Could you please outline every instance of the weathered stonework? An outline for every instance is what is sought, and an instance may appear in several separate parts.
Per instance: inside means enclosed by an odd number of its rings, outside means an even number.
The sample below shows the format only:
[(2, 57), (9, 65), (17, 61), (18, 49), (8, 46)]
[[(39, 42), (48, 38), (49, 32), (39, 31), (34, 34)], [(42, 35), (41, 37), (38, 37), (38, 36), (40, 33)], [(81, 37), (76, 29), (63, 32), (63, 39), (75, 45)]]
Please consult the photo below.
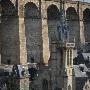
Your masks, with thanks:
[[(37, 88), (38, 86), (38, 90), (44, 90), (42, 86), (42, 82), (44, 78), (45, 79), (49, 82), (48, 87), (49, 89), (46, 90), (55, 90), (56, 87), (60, 88), (64, 88), (63, 85), (67, 82), (63, 83), (60, 82), (64, 82), (62, 79), (62, 74), (61, 68), (65, 62), (62, 61), (62, 55), (60, 51), (57, 47), (58, 46), (53, 46), (52, 41), (56, 41), (59, 40), (58, 26), (60, 25), (60, 19), (61, 21), (60, 13), (61, 15), (60, 7), (61, 5), (60, 0), (2, 0), (0, 3), (0, 12), (1, 16), (0, 17), (1, 21), (0, 26), (0, 47), (1, 63), (4, 64), (8, 64), (9, 60), (11, 64), (25, 64), (28, 62), (32, 62), (31, 59), (32, 58), (33, 58), (35, 63), (40, 64), (46, 66), (44, 67), (42, 67), (42, 69), (35, 81), (32, 87)], [(75, 42), (77, 46), (83, 46), (84, 43), (85, 45), (85, 42), (90, 42), (90, 37), (89, 39), (90, 33), (90, 3), (86, 3), (73, 1), (69, 0), (65, 0), (65, 8), (64, 6), (65, 11), (65, 15), (67, 19), (67, 22), (69, 26), (70, 33), (69, 42)], [(71, 78), (70, 76), (68, 80), (65, 81), (69, 82), (69, 80), (72, 81)], [(70, 72), (72, 73), (72, 69), (71, 68), (67, 68), (71, 70)], [(49, 66), (49, 71), (46, 67), (47, 66)], [(68, 76), (70, 74), (69, 72)], [(25, 81), (20, 81), (23, 82)], [(70, 84), (72, 83), (71, 81)]]
[[(11, 6), (12, 8), (13, 6), (13, 10), (9, 7), (4, 5), (5, 2), (2, 2), (2, 8), (1, 10), (5, 12), (4, 13), (5, 15), (3, 16), (9, 16), (13, 14), (14, 9), (18, 9), (15, 11), (18, 11), (18, 17), (15, 16), (15, 18), (4, 17), (2, 20), (1, 26), (2, 28), (2, 49), (2, 61), (3, 63), (7, 63), (7, 59), (11, 59), (12, 64), (17, 62), (18, 63), (24, 62), (25, 64), (24, 60), (29, 61), (31, 57), (34, 57), (35, 61), (39, 63), (40, 59), (41, 59), (45, 60), (42, 62), (48, 63), (50, 46), (51, 44), (51, 37), (55, 38), (54, 39), (58, 36), (52, 34), (55, 33), (59, 24), (59, 19), (55, 20), (49, 20), (47, 11), (51, 5), (52, 7), (50, 10), (54, 7), (55, 8), (58, 10), (56, 13), (58, 13), (59, 12), (60, 8), (60, 4), (59, 0), (53, 1), (55, 0), (41, 1), (41, 2), (37, 0), (38, 1), (31, 0), (33, 1), (23, 1), (25, 0), (20, 1), (16, 2), (18, 1), (10, 0), (12, 1), (7, 1)], [(71, 21), (68, 22), (70, 26), (70, 33), (71, 31), (70, 41), (72, 41), (74, 40), (73, 35), (75, 36), (75, 39), (77, 43), (79, 42), (84, 43), (86, 40), (88, 43), (89, 39), (89, 25), (90, 27), (89, 22), (84, 22), (83, 24), (83, 19), (84, 11), (88, 8), (89, 10), (89, 4), (79, 2), (71, 1), (66, 1), (65, 4), (65, 9), (67, 18), (68, 20), (68, 15), (70, 15), (71, 19), (69, 18)], [(5, 52), (9, 51), (13, 54), (12, 55), (8, 53), (8, 54)], [(79, 19), (73, 20), (76, 18), (74, 17), (79, 17)], [(4, 10), (4, 7), (9, 9)], [(32, 5), (36, 7), (31, 8)], [(6, 32), (6, 28), (10, 31), (8, 31)], [(70, 12), (72, 13), (72, 17), (71, 15), (69, 12)], [(14, 50), (13, 50), (9, 48), (14, 48)], [(19, 7), (15, 8), (14, 7), (18, 6)], [(6, 25), (8, 27), (3, 27)], [(7, 32), (10, 33), (6, 35)], [(16, 46), (15, 44), (14, 43), (17, 42)], [(7, 48), (6, 47), (7, 43), (8, 45)], [(20, 62), (18, 61), (21, 59), (22, 59)], [(4, 42), (5, 44), (5, 49), (4, 46)], [(26, 5), (30, 5), (30, 9), (29, 6)], [(11, 37), (12, 39), (11, 41), (10, 39)], [(23, 51), (22, 53), (22, 49), (23, 47)], [(8, 43), (10, 43), (11, 44), (9, 45)], [(9, 47), (9, 46), (12, 46), (13, 47)], [(86, 12), (89, 13), (89, 12), (90, 11)], [(11, 32), (12, 30), (12, 34), (11, 34)], [(13, 45), (11, 43), (12, 43), (15, 45)], [(69, 10), (74, 10), (72, 11)], [(15, 34), (15, 39), (14, 37)], [(27, 58), (28, 60), (25, 59)], [(20, 47), (19, 45), (20, 43)], [(49, 47), (48, 45), (49, 43)], [(14, 53), (14, 57), (13, 55)], [(42, 56), (43, 54), (43, 58)], [(29, 16), (31, 17), (28, 17)], [(6, 37), (3, 37), (4, 36)], [(9, 41), (8, 39), (9, 38)], [(28, 49), (25, 49), (26, 48)], [(24, 56), (25, 55), (27, 56)], [(19, 56), (21, 57), (18, 57)], [(12, 58), (9, 58), (10, 57)]]

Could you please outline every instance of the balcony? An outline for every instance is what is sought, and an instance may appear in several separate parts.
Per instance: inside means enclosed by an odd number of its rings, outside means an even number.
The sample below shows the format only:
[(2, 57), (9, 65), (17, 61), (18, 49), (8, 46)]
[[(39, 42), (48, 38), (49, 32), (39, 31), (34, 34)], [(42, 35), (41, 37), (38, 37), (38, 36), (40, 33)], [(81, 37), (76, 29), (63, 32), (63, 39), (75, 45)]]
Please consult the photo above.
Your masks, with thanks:
[(37, 63), (28, 63), (28, 68), (37, 68)]
[(75, 43), (65, 43), (67, 42), (63, 43), (65, 42), (61, 43), (63, 42), (58, 42), (57, 45), (58, 48), (75, 48)]

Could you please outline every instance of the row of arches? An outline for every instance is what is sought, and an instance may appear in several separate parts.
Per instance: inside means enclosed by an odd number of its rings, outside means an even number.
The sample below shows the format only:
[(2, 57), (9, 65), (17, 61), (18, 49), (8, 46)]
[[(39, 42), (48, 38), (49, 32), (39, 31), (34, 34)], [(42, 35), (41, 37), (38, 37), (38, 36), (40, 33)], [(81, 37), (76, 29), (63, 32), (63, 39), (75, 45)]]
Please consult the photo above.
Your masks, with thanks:
[[(13, 16), (17, 14), (17, 7), (15, 7), (19, 5), (14, 6), (14, 4), (9, 0), (5, 1), (7, 0), (2, 0), (1, 2), (2, 12), (2, 16)], [(38, 18), (40, 18), (40, 8), (38, 8), (36, 4), (32, 2), (27, 2), (29, 3), (26, 3), (24, 7), (25, 9), (25, 17)], [(54, 4), (50, 5), (47, 9), (48, 19), (60, 19), (60, 13), (58, 7), (55, 5)], [(78, 12), (76, 11), (74, 7), (68, 7), (66, 11), (66, 16), (67, 20), (78, 20), (79, 18)], [(86, 8), (83, 12), (83, 20), (85, 21), (89, 21), (90, 13), (90, 9), (88, 8)]]
[[(12, 57), (11, 60), (11, 62), (13, 58), (16, 58), (12, 61), (16, 62), (15, 60), (19, 60), (19, 43), (20, 45), (19, 38), (19, 22), (18, 18), (16, 18), (17, 15), (18, 17), (18, 12), (17, 7), (16, 7), (8, 0), (3, 0), (1, 1), (2, 11), (2, 15), (1, 32), (2, 36), (1, 41), (3, 45), (2, 46), (2, 59), (5, 59), (2, 61), (10, 60), (9, 56), (10, 57)], [(41, 58), (40, 58), (42, 54), (41, 55), (42, 51), (42, 27), (41, 12), (40, 8), (37, 7), (35, 3), (31, 2), (30, 2), (26, 4), (24, 9), (25, 11), (25, 21), (24, 19), (25, 25), (25, 29), (26, 41), (27, 53), (28, 61), (30, 61), (32, 57), (34, 58), (36, 62), (39, 62)], [(48, 30), (48, 34), (50, 46), (50, 50), (51, 48), (51, 38), (53, 37), (55, 39), (57, 35), (57, 33), (55, 37), (55, 33), (57, 29), (57, 27), (60, 23), (60, 12), (56, 5), (53, 5), (53, 4), (48, 7), (46, 13), (47, 11), (47, 16)], [(79, 16), (75, 9), (76, 8), (70, 7), (66, 10), (66, 15), (67, 21), (70, 27), (70, 38), (71, 36), (70, 40), (73, 41), (73, 38), (71, 37), (75, 36), (76, 41), (79, 42), (80, 42), (80, 21)], [(90, 29), (89, 31), (90, 23), (89, 21), (90, 17), (90, 9), (87, 8), (83, 13), (84, 29), (86, 41), (89, 41), (89, 35)], [(7, 54), (8, 50), (10, 51), (9, 54)], [(15, 17), (15, 18), (11, 18), (11, 17)], [(16, 6), (18, 6), (17, 4)], [(10, 47), (11, 46), (13, 47)], [(8, 58), (5, 58), (6, 57)]]

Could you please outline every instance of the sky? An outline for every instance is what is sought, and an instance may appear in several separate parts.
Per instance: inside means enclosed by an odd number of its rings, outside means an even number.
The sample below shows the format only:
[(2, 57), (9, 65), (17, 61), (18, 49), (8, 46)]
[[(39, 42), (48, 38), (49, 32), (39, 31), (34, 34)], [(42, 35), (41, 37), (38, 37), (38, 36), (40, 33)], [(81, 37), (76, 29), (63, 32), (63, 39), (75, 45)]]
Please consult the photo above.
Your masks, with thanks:
[(90, 2), (90, 0), (72, 0), (75, 1), (79, 1)]

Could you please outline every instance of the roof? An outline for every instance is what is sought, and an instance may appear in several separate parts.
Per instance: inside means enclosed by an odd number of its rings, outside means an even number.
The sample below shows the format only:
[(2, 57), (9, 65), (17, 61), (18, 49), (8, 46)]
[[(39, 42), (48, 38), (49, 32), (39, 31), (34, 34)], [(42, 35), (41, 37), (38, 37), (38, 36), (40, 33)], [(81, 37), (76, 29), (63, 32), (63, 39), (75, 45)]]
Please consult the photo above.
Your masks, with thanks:
[(84, 58), (84, 60), (88, 60), (86, 59), (90, 58), (90, 53), (82, 53), (82, 54)]
[(89, 76), (85, 73), (89, 70), (88, 69), (84, 63), (84, 68), (83, 72), (81, 71), (79, 65), (75, 65), (73, 66), (75, 75), (75, 77), (87, 77)]

